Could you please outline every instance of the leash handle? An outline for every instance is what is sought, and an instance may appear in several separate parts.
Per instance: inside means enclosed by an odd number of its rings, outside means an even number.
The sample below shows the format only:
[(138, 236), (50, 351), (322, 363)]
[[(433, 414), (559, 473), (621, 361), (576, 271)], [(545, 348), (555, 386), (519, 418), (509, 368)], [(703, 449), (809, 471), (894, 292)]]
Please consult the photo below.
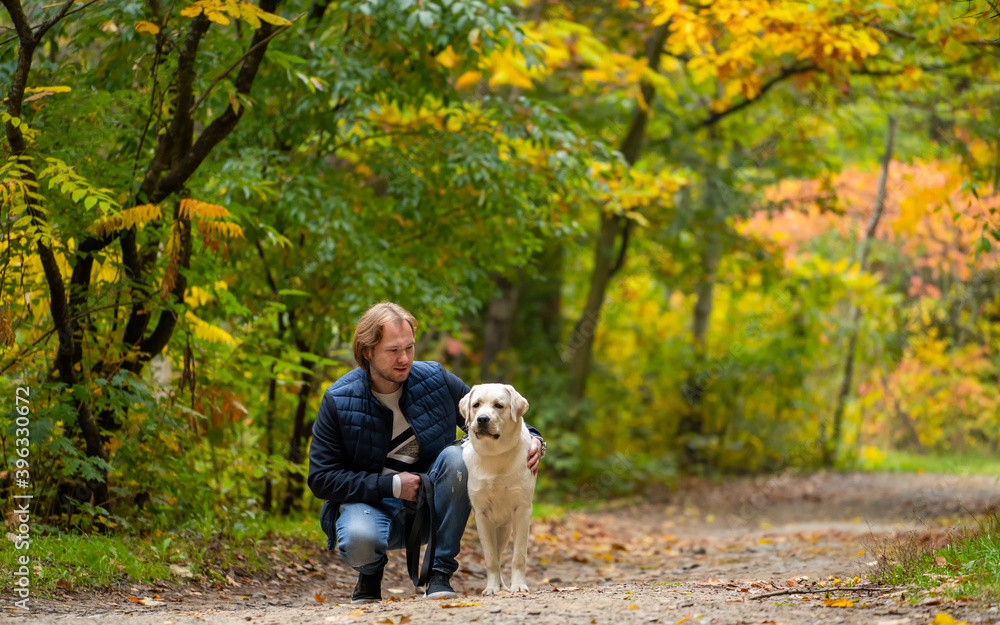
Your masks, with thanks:
[[(425, 586), (429, 579), (433, 562), (436, 542), (436, 525), (433, 482), (428, 474), (417, 474), (420, 479), (420, 485), (417, 492), (416, 509), (412, 519), (408, 521), (408, 527), (406, 531), (406, 548), (407, 570), (413, 584), (418, 587)], [(426, 532), (428, 536), (427, 548), (424, 557), (423, 566), (420, 565), (421, 536)]]

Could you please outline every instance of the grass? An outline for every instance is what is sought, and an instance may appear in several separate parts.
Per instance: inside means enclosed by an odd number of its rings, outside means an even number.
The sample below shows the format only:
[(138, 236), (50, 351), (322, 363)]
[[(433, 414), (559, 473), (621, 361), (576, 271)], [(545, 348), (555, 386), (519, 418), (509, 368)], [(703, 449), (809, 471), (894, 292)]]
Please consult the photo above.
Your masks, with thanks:
[(905, 451), (887, 450), (877, 461), (866, 463), (868, 470), (877, 471), (972, 475), (1000, 475), (1000, 459), (997, 455), (977, 454), (933, 454), (921, 455)]
[(133, 584), (151, 584), (157, 581), (180, 580), (170, 569), (173, 564), (189, 570), (195, 579), (226, 583), (226, 573), (248, 575), (273, 568), (277, 564), (292, 561), (303, 562), (325, 547), (326, 540), (315, 517), (268, 520), (237, 531), (207, 534), (188, 529), (142, 537), (123, 535), (34, 534), (28, 550), (5, 549), (0, 552), (0, 575), (11, 580), (19, 567), (18, 556), (30, 556), (32, 595), (45, 598), (59, 587), (65, 589), (111, 587), (127, 589)]
[(972, 530), (965, 528), (962, 532), (954, 534), (948, 544), (939, 548), (933, 548), (913, 535), (906, 542), (878, 545), (874, 550), (877, 556), (878, 568), (872, 579), (879, 583), (913, 586), (928, 592), (956, 597), (966, 597), (994, 602), (1000, 594), (1000, 514), (995, 513)]

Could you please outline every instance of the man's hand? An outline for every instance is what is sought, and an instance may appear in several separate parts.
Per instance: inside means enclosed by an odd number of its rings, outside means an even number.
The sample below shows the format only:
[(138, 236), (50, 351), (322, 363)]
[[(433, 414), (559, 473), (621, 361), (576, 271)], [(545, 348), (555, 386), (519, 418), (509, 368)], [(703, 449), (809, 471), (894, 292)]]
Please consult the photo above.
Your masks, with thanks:
[(416, 501), (420, 483), (420, 478), (418, 475), (406, 472), (402, 472), (398, 474), (401, 484), (400, 498), (409, 501)]
[(542, 447), (540, 439), (532, 435), (531, 440), (531, 446), (528, 454), (527, 461), (528, 467), (532, 474), (537, 476), (540, 461), (542, 454)]

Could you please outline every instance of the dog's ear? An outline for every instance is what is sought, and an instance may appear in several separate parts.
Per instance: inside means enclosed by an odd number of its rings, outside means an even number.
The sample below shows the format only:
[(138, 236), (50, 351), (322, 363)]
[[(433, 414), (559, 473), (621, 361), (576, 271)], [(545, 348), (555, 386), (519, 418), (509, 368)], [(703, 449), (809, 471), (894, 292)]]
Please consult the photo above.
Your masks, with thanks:
[(511, 413), (515, 416), (516, 419), (520, 419), (527, 412), (529, 405), (525, 398), (518, 393), (512, 385), (506, 384), (505, 387), (509, 394), (510, 398)]
[(458, 407), (460, 413), (463, 417), (467, 426), (469, 425), (470, 417), (470, 412), (471, 398), (474, 388), (474, 386), (459, 402)]

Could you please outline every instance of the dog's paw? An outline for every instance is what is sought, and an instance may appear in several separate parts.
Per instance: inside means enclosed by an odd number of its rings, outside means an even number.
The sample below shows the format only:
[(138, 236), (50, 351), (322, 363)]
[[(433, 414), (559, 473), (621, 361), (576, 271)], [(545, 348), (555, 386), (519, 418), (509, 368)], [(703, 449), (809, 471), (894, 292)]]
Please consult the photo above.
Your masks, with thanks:
[(482, 593), (482, 596), (493, 596), (502, 590), (499, 586), (487, 586)]
[(525, 593), (529, 593), (530, 591), (529, 587), (524, 583), (512, 583), (510, 588), (510, 592), (515, 593), (521, 592)]

